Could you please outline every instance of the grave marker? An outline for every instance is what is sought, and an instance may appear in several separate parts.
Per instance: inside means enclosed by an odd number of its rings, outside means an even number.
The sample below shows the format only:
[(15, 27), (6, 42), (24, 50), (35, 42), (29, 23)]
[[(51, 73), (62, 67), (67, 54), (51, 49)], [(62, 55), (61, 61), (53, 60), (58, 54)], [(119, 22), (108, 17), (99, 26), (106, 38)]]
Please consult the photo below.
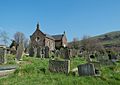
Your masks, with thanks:
[(17, 49), (16, 59), (19, 61), (23, 55), (24, 49), (23, 43), (20, 43)]
[(47, 45), (45, 48), (45, 58), (49, 58), (49, 47)]
[(86, 64), (82, 64), (78, 66), (78, 72), (79, 76), (94, 76), (99, 74), (98, 70), (94, 67), (94, 64), (88, 63)]
[(49, 60), (49, 70), (52, 72), (58, 72), (59, 73), (60, 72), (68, 74), (70, 70), (70, 60)]
[(6, 46), (0, 46), (0, 61), (1, 65), (2, 63), (6, 63)]

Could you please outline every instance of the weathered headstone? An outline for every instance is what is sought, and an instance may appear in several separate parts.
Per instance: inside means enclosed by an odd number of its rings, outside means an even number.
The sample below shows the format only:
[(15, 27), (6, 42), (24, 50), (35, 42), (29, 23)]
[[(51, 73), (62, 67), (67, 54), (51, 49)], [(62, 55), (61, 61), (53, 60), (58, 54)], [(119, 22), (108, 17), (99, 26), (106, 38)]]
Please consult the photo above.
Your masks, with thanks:
[(23, 43), (20, 43), (17, 49), (16, 59), (19, 61), (22, 57), (24, 52), (24, 48)]
[(79, 50), (73, 49), (69, 49), (70, 57), (75, 57), (77, 55), (78, 51)]
[(62, 47), (60, 50), (60, 57), (63, 58), (64, 58), (64, 49)]
[(6, 63), (6, 47), (4, 46), (1, 47), (0, 45), (0, 63), (3, 64), (1, 63)]
[(43, 47), (41, 50), (41, 58), (44, 58), (45, 56), (45, 49)]
[(10, 49), (10, 53), (14, 55), (17, 53), (15, 46), (14, 46)]
[(87, 64), (83, 64), (78, 66), (78, 72), (79, 76), (94, 76), (100, 73), (97, 71), (99, 70), (95, 69), (94, 64), (88, 63)]
[(29, 56), (32, 57), (34, 56), (34, 48), (31, 46), (30, 45), (29, 52)]
[(58, 50), (55, 51), (55, 56), (58, 57), (60, 56), (60, 51)]
[(41, 48), (39, 46), (37, 49), (37, 53), (36, 57), (40, 58), (41, 56)]
[(45, 48), (45, 58), (49, 58), (49, 47), (47, 45)]
[(68, 74), (70, 70), (70, 60), (49, 60), (49, 70), (52, 72), (62, 72)]
[(61, 48), (60, 51), (61, 55), (59, 56), (65, 59), (70, 59), (70, 53), (68, 48)]
[(103, 65), (109, 66), (115, 64), (110, 60), (100, 60), (100, 64)]
[(64, 50), (64, 58), (66, 59), (70, 59), (70, 56), (69, 58), (70, 54), (69, 56), (69, 50), (70, 49), (66, 48)]

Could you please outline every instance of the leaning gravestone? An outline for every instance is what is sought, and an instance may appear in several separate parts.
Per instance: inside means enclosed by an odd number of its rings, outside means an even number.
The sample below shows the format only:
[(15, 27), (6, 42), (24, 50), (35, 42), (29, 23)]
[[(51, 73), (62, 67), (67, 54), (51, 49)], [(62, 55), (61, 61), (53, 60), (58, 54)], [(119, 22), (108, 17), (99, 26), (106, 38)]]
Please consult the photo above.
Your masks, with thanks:
[(20, 43), (18, 47), (16, 55), (16, 59), (19, 61), (23, 55), (24, 49), (23, 43)]
[(100, 70), (95, 69), (94, 64), (88, 63), (87, 64), (83, 64), (78, 66), (78, 72), (79, 76), (94, 76), (99, 74), (98, 70), (99, 71)]
[(58, 72), (59, 73), (60, 72), (68, 74), (70, 70), (70, 60), (49, 60), (49, 70), (52, 72)]
[(45, 48), (45, 58), (49, 58), (49, 47), (47, 45)]
[(1, 47), (0, 45), (0, 62), (1, 64), (6, 62), (6, 47), (4, 46)]

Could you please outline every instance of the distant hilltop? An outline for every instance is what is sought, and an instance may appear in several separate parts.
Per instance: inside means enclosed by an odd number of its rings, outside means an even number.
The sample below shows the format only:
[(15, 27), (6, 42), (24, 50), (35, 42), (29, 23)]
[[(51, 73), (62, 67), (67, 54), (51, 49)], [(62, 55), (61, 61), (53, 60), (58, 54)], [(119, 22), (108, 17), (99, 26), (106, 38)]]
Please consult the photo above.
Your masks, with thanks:
[[(95, 39), (99, 40), (104, 47), (120, 47), (120, 31), (114, 31), (112, 32), (111, 32), (100, 35), (92, 37), (89, 38), (91, 39)], [(71, 46), (73, 43), (74, 42), (69, 42), (69, 46)], [(77, 42), (79, 43), (79, 46), (81, 41), (81, 40)]]

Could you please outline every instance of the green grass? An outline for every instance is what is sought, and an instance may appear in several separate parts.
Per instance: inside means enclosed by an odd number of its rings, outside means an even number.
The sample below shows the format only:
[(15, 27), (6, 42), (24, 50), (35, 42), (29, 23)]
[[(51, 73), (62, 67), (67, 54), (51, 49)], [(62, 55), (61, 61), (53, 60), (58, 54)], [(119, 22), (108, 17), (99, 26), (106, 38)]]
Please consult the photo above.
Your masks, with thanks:
[[(28, 57), (24, 57), (22, 62), (18, 64), (19, 66), (19, 67), (15, 72), (14, 74), (9, 75), (9, 76), (4, 78), (0, 78), (0, 85), (120, 85), (120, 62), (119, 64), (118, 62), (116, 66), (108, 67), (102, 67), (101, 72), (101, 76), (99, 77), (90, 76), (80, 77), (77, 75), (78, 76), (67, 75), (60, 73), (53, 73), (49, 72), (48, 67), (48, 61), (49, 61), (48, 59), (44, 59)], [(86, 62), (82, 59), (77, 57), (78, 58), (75, 58), (71, 59), (71, 69), (77, 67), (77, 65), (78, 65)], [(44, 68), (46, 69), (46, 73), (45, 74), (39, 69)]]

